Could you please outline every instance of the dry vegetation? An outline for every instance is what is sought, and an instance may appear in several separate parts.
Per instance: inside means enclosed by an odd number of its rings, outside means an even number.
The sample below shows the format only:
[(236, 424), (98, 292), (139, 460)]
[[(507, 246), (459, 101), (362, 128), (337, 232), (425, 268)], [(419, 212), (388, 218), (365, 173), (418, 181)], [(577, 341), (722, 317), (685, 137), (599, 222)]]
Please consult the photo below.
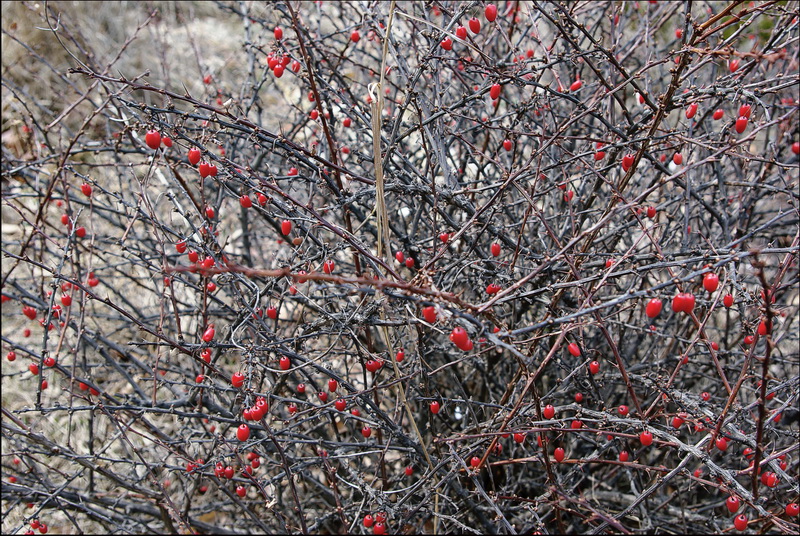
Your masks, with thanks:
[[(389, 533), (716, 532), (735, 530), (725, 499), (738, 496), (751, 531), (796, 534), (798, 517), (785, 514), (786, 504), (798, 502), (800, 366), (798, 176), (798, 2), (747, 2), (658, 3), (502, 1), (496, 22), (487, 21), (484, 2), (397, 2), (351, 2), (3, 2), (2, 7), (2, 533), (22, 533), (38, 518), (54, 533), (380, 533), (363, 519), (384, 512)], [(187, 157), (194, 147), (220, 171), (203, 179)], [(671, 310), (677, 293), (691, 293), (697, 301), (691, 314)], [(146, 134), (154, 130), (172, 139), (172, 147), (148, 148)], [(464, 328), (473, 348), (464, 352), (451, 342), (454, 327)], [(475, 16), (483, 27), (461, 42), (455, 31)], [(261, 420), (243, 420), (260, 396), (270, 408)], [(752, 477), (752, 456), (776, 485)], [(740, 134), (735, 124), (744, 104), (753, 114)], [(702, 281), (709, 272), (719, 276), (718, 290), (707, 292)], [(268, 63), (286, 55), (285, 73), (277, 78)], [(662, 312), (650, 319), (645, 305), (661, 298)], [(249, 423), (250, 439), (237, 441), (237, 426)], [(639, 440), (646, 429), (656, 438), (650, 447)], [(242, 371), (244, 386), (232, 386), (232, 374)], [(439, 45), (449, 34), (453, 51)], [(632, 154), (632, 170), (619, 167)]]

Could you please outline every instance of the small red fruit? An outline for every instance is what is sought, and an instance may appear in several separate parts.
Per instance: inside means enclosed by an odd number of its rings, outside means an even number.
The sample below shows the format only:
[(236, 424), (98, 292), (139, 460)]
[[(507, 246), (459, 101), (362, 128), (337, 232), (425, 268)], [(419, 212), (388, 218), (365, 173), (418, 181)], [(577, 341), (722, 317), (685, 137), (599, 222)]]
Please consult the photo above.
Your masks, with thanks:
[(422, 313), (425, 321), (431, 324), (435, 323), (437, 319), (437, 315), (436, 310), (434, 306), (427, 306), (422, 309)]
[(474, 34), (478, 34), (480, 32), (481, 26), (480, 20), (474, 17), (468, 21), (468, 24), (470, 29)]
[(581, 354), (580, 348), (579, 348), (578, 344), (573, 342), (568, 345), (568, 350), (571, 355), (575, 357), (579, 357)]
[(81, 190), (82, 192), (85, 196), (90, 197), (92, 193), (92, 186), (87, 183), (83, 183), (81, 186)]
[(162, 144), (167, 148), (171, 148), (173, 144), (173, 141), (168, 137), (163, 137), (162, 140)]
[(786, 506), (785, 511), (786, 515), (790, 517), (794, 517), (798, 515), (799, 512), (800, 514), (800, 506), (796, 503), (791, 503)]
[(736, 513), (740, 506), (740, 499), (735, 496), (730, 496), (726, 501), (726, 506), (730, 513)]
[(734, 303), (734, 299), (732, 295), (730, 294), (726, 294), (723, 298), (723, 303), (726, 308), (730, 308), (733, 304)]
[(244, 374), (240, 372), (237, 372), (232, 375), (231, 380), (232, 386), (235, 388), (240, 388), (244, 385), (245, 378)]
[(470, 461), (470, 465), (474, 468), (477, 468), (480, 464), (480, 458), (476, 456), (473, 456)]
[(622, 462), (627, 462), (629, 458), (629, 453), (626, 451), (621, 451), (619, 455), (619, 461)]
[(592, 361), (589, 366), (589, 369), (592, 375), (594, 375), (598, 373), (600, 369), (600, 365), (598, 361)]
[(161, 143), (161, 137), (160, 133), (154, 130), (151, 130), (146, 133), (145, 140), (146, 144), (152, 149), (158, 149)]
[(560, 463), (564, 460), (565, 456), (565, 452), (563, 448), (559, 447), (555, 449), (554, 453), (554, 457), (557, 462)]
[(647, 431), (643, 431), (639, 436), (640, 442), (643, 446), (649, 446), (651, 445), (653, 441), (653, 437), (651, 432)]
[(747, 530), (748, 521), (747, 517), (743, 514), (739, 514), (741, 515), (736, 516), (734, 520), (734, 525), (737, 530), (742, 531)]
[(505, 139), (503, 142), (503, 146), (505, 150), (509, 152), (512, 150), (513, 146), (513, 144), (511, 140), (509, 139)]
[(618, 408), (618, 412), (620, 416), (624, 417), (628, 415), (629, 413), (629, 407), (626, 405), (620, 405)]
[(443, 49), (448, 51), (452, 50), (452, 39), (449, 37), (447, 37), (441, 41), (440, 45)]
[(396, 354), (395, 358), (398, 363), (402, 362), (404, 360), (405, 356), (404, 350), (401, 347), (396, 353)]
[(546, 405), (543, 411), (543, 416), (547, 419), (552, 419), (555, 415), (555, 410), (554, 406), (550, 405)]
[(328, 399), (328, 393), (323, 391), (321, 391), (317, 393), (318, 395), (318, 397), (322, 403), (326, 403)]
[(632, 165), (635, 159), (635, 155), (630, 153), (625, 155), (624, 155), (622, 159), (622, 167), (624, 172), (628, 171)]
[(238, 427), (236, 435), (238, 440), (244, 442), (249, 438), (250, 434), (250, 427), (246, 424), (242, 424)]
[(726, 450), (728, 446), (728, 442), (726, 438), (722, 437), (721, 437), (716, 440), (715, 444), (718, 449), (722, 451)]
[(724, 112), (722, 109), (718, 109), (714, 111), (712, 116), (714, 120), (718, 120), (722, 118), (724, 114)]
[(686, 111), (685, 115), (687, 119), (690, 119), (694, 117), (696, 113), (698, 108), (698, 104), (696, 103), (691, 103)]
[(356, 30), (355, 30), (351, 33), (350, 38), (350, 40), (355, 43), (357, 43), (360, 39), (360, 33)]
[(663, 304), (661, 300), (656, 298), (653, 298), (647, 303), (645, 313), (646, 311), (646, 315), (650, 318), (654, 318), (658, 316), (662, 310)]
[(467, 35), (467, 31), (465, 27), (463, 26), (458, 26), (456, 30), (456, 37), (461, 40), (462, 40), (466, 39)]
[(579, 90), (582, 86), (582, 82), (581, 80), (577, 80), (571, 84), (569, 90), (571, 92), (575, 92)]
[(281, 40), (283, 37), (283, 32), (282, 28), (278, 27), (277, 26), (274, 30), (274, 38), (277, 40)]
[(367, 514), (363, 519), (363, 524), (366, 528), (370, 528), (372, 527), (374, 523), (374, 519), (372, 515), (371, 514)]
[(215, 333), (214, 324), (209, 324), (209, 325), (205, 331), (202, 336), (202, 340), (205, 342), (209, 342), (213, 340)]
[(331, 274), (334, 271), (335, 267), (335, 263), (334, 261), (329, 259), (324, 262), (323, 267), (323, 272), (327, 274)]
[(500, 255), (501, 253), (501, 245), (496, 242), (491, 245), (491, 251), (492, 255), (496, 257)]
[(489, 22), (493, 22), (497, 16), (497, 9), (496, 5), (492, 4), (488, 4), (485, 8), (484, 13), (486, 18)]
[(284, 236), (288, 236), (291, 232), (292, 228), (292, 222), (289, 220), (283, 220), (281, 224), (281, 231)]
[(500, 97), (501, 90), (502, 88), (500, 84), (496, 83), (491, 86), (490, 91), (490, 97), (494, 100), (495, 100)]
[(291, 363), (290, 359), (286, 356), (282, 356), (279, 361), (279, 365), (281, 370), (287, 370), (291, 367)]
[(430, 404), (430, 409), (431, 413), (436, 414), (438, 414), (440, 410), (440, 403), (437, 401), (432, 401)]
[(188, 159), (190, 163), (190, 164), (195, 165), (200, 161), (201, 157), (201, 151), (197, 148), (193, 148), (188, 151)]
[(714, 273), (710, 272), (704, 275), (703, 282), (703, 286), (707, 292), (714, 292), (718, 288), (719, 282), (719, 276)]
[(742, 133), (746, 130), (748, 122), (748, 118), (744, 116), (740, 116), (736, 121), (735, 125), (735, 129), (737, 133), (741, 134)]
[(371, 436), (371, 429), (369, 426), (365, 426), (362, 430), (361, 432), (363, 436), (363, 437), (368, 438)]

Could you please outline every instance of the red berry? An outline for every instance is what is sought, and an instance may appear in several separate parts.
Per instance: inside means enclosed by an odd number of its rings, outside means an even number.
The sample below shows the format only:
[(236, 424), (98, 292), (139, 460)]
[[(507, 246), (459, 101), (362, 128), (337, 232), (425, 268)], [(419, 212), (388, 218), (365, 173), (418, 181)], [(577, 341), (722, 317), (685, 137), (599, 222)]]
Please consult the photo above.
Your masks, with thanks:
[(600, 365), (598, 361), (592, 361), (589, 366), (590, 373), (594, 375), (598, 373), (600, 369)]
[(675, 35), (677, 39), (681, 39), (683, 34), (683, 32), (681, 28), (677, 28), (675, 31)]
[(496, 257), (500, 255), (501, 253), (501, 245), (496, 242), (491, 245), (491, 251), (492, 255)]
[(145, 140), (146, 144), (152, 149), (158, 149), (161, 143), (161, 137), (160, 133), (154, 130), (151, 130), (146, 133)]
[(663, 305), (662, 300), (654, 298), (647, 303), (646, 310), (646, 315), (650, 318), (654, 318), (659, 315), (662, 309)]
[(632, 165), (635, 159), (635, 155), (630, 153), (625, 155), (624, 155), (622, 159), (622, 167), (624, 172), (628, 171)]
[(335, 267), (335, 263), (334, 261), (329, 259), (324, 262), (323, 267), (323, 272), (327, 274), (331, 274), (334, 271)]
[(458, 347), (462, 350), (467, 351), (472, 347), (471, 341), (466, 331), (461, 326), (457, 326), (453, 328), (450, 336), (450, 340)]
[(288, 236), (291, 232), (292, 228), (292, 222), (289, 220), (283, 220), (281, 224), (281, 231), (284, 236)]
[(751, 105), (747, 104), (742, 104), (744, 105), (741, 105), (738, 112), (738, 116), (747, 118), (748, 119), (748, 121), (751, 116), (752, 109)]
[(739, 514), (741, 515), (736, 516), (734, 520), (734, 525), (737, 530), (742, 531), (746, 530), (748, 522), (747, 517), (743, 514)]
[(676, 165), (681, 165), (683, 161), (683, 157), (681, 153), (676, 153), (673, 157), (673, 163)]
[(213, 219), (215, 215), (214, 207), (208, 206), (205, 208), (205, 212), (208, 219)]
[(794, 142), (791, 147), (792, 152), (797, 155), (798, 154), (800, 154), (800, 142)]
[(476, 456), (475, 456), (470, 459), (470, 464), (473, 468), (477, 468), (480, 464), (480, 458)]
[(456, 36), (457, 38), (462, 40), (466, 39), (467, 35), (467, 31), (465, 27), (463, 26), (458, 26), (456, 30)]
[(710, 272), (704, 275), (703, 282), (703, 286), (707, 292), (714, 292), (718, 288), (719, 282), (719, 278), (717, 274)]
[(470, 29), (474, 34), (478, 34), (480, 32), (481, 26), (480, 20), (474, 17), (468, 21), (468, 24)]
[(490, 97), (494, 100), (495, 100), (500, 97), (501, 90), (502, 88), (500, 84), (496, 83), (491, 86), (490, 91)]
[(215, 331), (214, 326), (213, 324), (209, 324), (209, 325), (205, 331), (202, 336), (202, 340), (205, 342), (209, 342), (212, 341), (215, 335)]
[(505, 150), (510, 152), (512, 150), (513, 146), (513, 144), (511, 140), (509, 139), (505, 139), (503, 142), (503, 146)]
[(629, 458), (629, 453), (626, 451), (621, 451), (619, 455), (619, 461), (622, 462), (627, 462)]
[(344, 411), (346, 407), (346, 402), (343, 398), (339, 398), (334, 402), (335, 408), (339, 411)]
[(618, 413), (623, 417), (627, 416), (629, 413), (629, 409), (627, 405), (620, 405), (618, 408)]
[(422, 309), (422, 313), (425, 321), (431, 324), (435, 323), (437, 319), (437, 315), (436, 310), (434, 306), (427, 306)]
[(748, 118), (744, 116), (740, 116), (736, 121), (735, 125), (735, 129), (737, 133), (741, 134), (742, 133), (746, 130), (748, 122)]
[(771, 332), (771, 323), (767, 323), (765, 320), (761, 320), (759, 324), (757, 329), (757, 333), (761, 336), (765, 336), (769, 333)]
[(85, 196), (90, 197), (92, 193), (92, 186), (87, 183), (83, 183), (81, 186), (81, 190), (82, 192)]
[(576, 419), (572, 421), (570, 425), (572, 429), (578, 429), (582, 428), (582, 421)]
[(672, 421), (672, 427), (676, 429), (678, 429), (684, 424), (685, 420), (680, 416), (675, 416)]
[(740, 499), (735, 496), (730, 496), (726, 502), (726, 506), (730, 513), (736, 513), (740, 506)]
[(647, 431), (643, 431), (639, 436), (640, 443), (644, 446), (649, 446), (651, 445), (653, 441), (653, 437), (651, 432)]
[(571, 92), (575, 92), (579, 90), (582, 86), (582, 82), (581, 80), (577, 80), (571, 84), (569, 90)]
[(370, 528), (373, 526), (374, 520), (373, 516), (371, 514), (367, 514), (363, 519), (363, 524), (366, 528)]
[(239, 388), (243, 386), (245, 380), (245, 376), (241, 372), (237, 372), (232, 375), (231, 380), (232, 386), (236, 388)]
[(318, 397), (322, 403), (326, 403), (328, 398), (328, 393), (323, 391), (321, 391), (317, 393), (318, 395)]
[(283, 37), (283, 31), (280, 27), (276, 27), (274, 30), (274, 38), (277, 40), (281, 40)]
[(208, 177), (211, 173), (211, 167), (209, 163), (205, 161), (204, 161), (199, 164), (198, 169), (201, 177), (203, 178)]
[(373, 528), (373, 534), (377, 536), (385, 535), (386, 533), (386, 527), (385, 523), (381, 522), (376, 522)]
[(452, 39), (449, 37), (447, 37), (441, 41), (440, 44), (442, 48), (448, 51), (452, 50)]
[(730, 308), (733, 304), (734, 303), (734, 299), (732, 295), (730, 294), (726, 294), (723, 298), (723, 303), (726, 308)]
[(726, 450), (728, 446), (728, 442), (726, 438), (722, 437), (721, 437), (716, 440), (715, 444), (718, 449), (722, 451)]
[(200, 161), (201, 157), (201, 153), (199, 149), (197, 148), (193, 148), (188, 151), (188, 159), (190, 163), (190, 164), (195, 165)]
[(248, 208), (252, 207), (252, 201), (251, 199), (248, 195), (244, 194), (239, 198), (240, 205), (244, 208)]
[(702, 392), (704, 393), (701, 393), (701, 399), (704, 401), (709, 401), (711, 397), (710, 393), (706, 392)]
[(724, 112), (722, 109), (718, 109), (716, 110), (715, 110), (712, 116), (714, 120), (718, 120), (722, 118), (724, 114)]
[(730, 59), (728, 63), (729, 71), (732, 73), (736, 71), (738, 69), (740, 61), (737, 59)]
[(576, 403), (580, 403), (582, 402), (584, 397), (583, 394), (579, 392), (575, 394), (574, 399)]
[(440, 242), (447, 243), (450, 237), (449, 233), (443, 232), (439, 235)]
[(696, 113), (698, 108), (698, 104), (696, 103), (691, 103), (687, 109), (685, 114), (687, 119), (690, 119), (694, 117)]
[(786, 506), (785, 511), (786, 515), (790, 517), (794, 517), (798, 515), (799, 512), (800, 514), (800, 506), (796, 503), (791, 503)]
[(273, 320), (277, 319), (278, 313), (277, 308), (273, 306), (269, 306), (266, 311), (268, 318), (273, 319)]
[(244, 442), (249, 438), (250, 434), (250, 427), (246, 424), (242, 424), (238, 427), (236, 435), (238, 440)]
[(486, 293), (489, 294), (494, 294), (500, 291), (502, 289), (499, 285), (492, 283), (493, 284), (489, 284), (486, 288)]
[(272, 71), (274, 76), (277, 78), (281, 78), (285, 70), (284, 66), (283, 66), (279, 64), (275, 66), (275, 67)]
[(489, 22), (493, 22), (497, 16), (497, 9), (496, 5), (492, 4), (488, 4), (485, 8), (484, 13), (486, 18)]
[(571, 355), (575, 357), (580, 357), (581, 353), (580, 349), (577, 343), (570, 343), (568, 346), (568, 350)]
[(162, 144), (167, 148), (171, 148), (173, 144), (173, 141), (168, 137), (163, 137), (162, 140)]
[(411, 257), (409, 257), (405, 259), (405, 264), (407, 268), (413, 268), (415, 264), (415, 262), (413, 258)]
[(282, 356), (279, 361), (279, 365), (281, 370), (287, 370), (291, 367), (291, 363), (290, 359), (286, 356)]
[(649, 206), (646, 213), (648, 218), (653, 219), (656, 217), (657, 212), (655, 207), (651, 206)]
[(557, 462), (560, 463), (564, 460), (565, 456), (565, 451), (563, 448), (559, 447), (555, 449), (554, 453), (554, 457)]
[(397, 351), (395, 358), (398, 363), (402, 362), (404, 360), (405, 356), (404, 350), (402, 348)]
[(361, 432), (362, 434), (365, 438), (369, 438), (371, 435), (371, 429), (369, 426), (365, 426), (362, 430)]
[(404, 470), (406, 476), (411, 476), (413, 473), (413, 466), (409, 465), (410, 466), (406, 466)]
[(440, 410), (440, 403), (437, 401), (432, 401), (430, 404), (430, 409), (431, 413), (436, 414), (438, 414)]
[(236, 493), (239, 497), (243, 497), (246, 495), (247, 491), (245, 487), (240, 485), (236, 487)]
[(547, 419), (552, 419), (555, 415), (555, 410), (554, 406), (550, 405), (546, 405), (543, 411), (543, 416)]

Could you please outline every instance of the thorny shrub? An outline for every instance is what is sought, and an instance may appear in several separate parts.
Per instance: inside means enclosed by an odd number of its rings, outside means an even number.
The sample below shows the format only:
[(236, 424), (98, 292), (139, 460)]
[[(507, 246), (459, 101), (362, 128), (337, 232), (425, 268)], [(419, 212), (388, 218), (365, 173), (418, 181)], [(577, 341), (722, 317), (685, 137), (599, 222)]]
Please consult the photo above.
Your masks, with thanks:
[(344, 533), (717, 532), (740, 530), (796, 533), (798, 492), (798, 133), (798, 2), (426, 2), (108, 3), (3, 3), (2, 140), (3, 532), (262, 532)]

